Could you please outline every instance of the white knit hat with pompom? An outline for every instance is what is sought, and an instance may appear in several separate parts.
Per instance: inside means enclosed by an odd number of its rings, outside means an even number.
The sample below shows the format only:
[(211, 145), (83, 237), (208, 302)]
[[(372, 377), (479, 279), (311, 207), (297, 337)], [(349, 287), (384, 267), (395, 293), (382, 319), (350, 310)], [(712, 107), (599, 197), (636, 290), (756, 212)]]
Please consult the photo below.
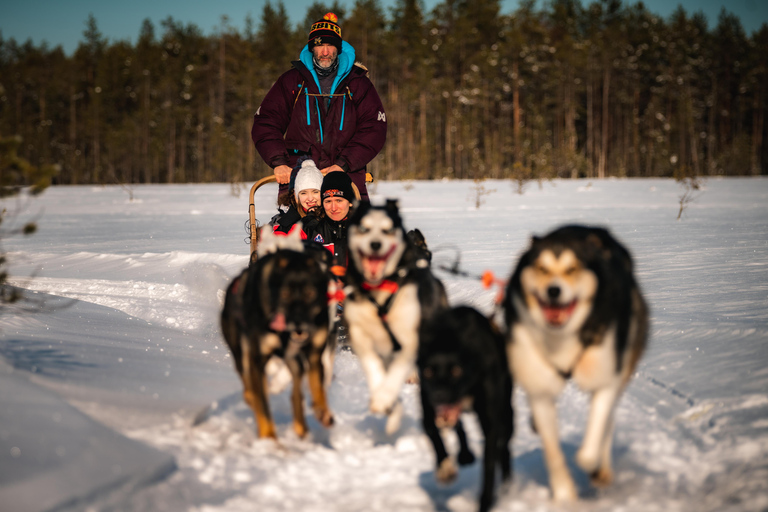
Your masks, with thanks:
[(302, 162), (301, 166), (295, 178), (294, 191), (297, 202), (299, 194), (302, 190), (313, 189), (320, 190), (323, 182), (323, 176), (313, 160), (309, 159)]

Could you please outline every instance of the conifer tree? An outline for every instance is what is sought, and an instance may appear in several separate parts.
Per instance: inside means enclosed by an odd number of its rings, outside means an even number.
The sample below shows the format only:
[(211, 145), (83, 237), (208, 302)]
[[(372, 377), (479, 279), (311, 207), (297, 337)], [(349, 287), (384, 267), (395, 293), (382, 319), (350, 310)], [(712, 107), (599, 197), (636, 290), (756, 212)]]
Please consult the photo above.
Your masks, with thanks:
[[(0, 135), (19, 134), (26, 140), (17, 153), (35, 165), (62, 164), (55, 183), (143, 183), (253, 180), (271, 172), (256, 154), (249, 136), (253, 113), (272, 84), (298, 56), (312, 23), (331, 10), (339, 16), (345, 39), (354, 46), (387, 109), (389, 132), (384, 152), (370, 164), (379, 178), (508, 177), (512, 171), (529, 177), (668, 176), (683, 167), (696, 174), (768, 174), (768, 145), (766, 139), (768, 28), (747, 36), (738, 18), (724, 10), (710, 29), (704, 15), (679, 9), (665, 20), (640, 3), (623, 3), (619, 0), (579, 0), (523, 1), (510, 13), (501, 13), (499, 0), (443, 0), (427, 13), (422, 0), (398, 0), (386, 10), (378, 0), (356, 0), (349, 10), (339, 1), (314, 3), (304, 12), (289, 13), (281, 0), (268, 1), (256, 20), (223, 20), (211, 35), (168, 17), (157, 31), (148, 19), (139, 28), (136, 43), (106, 40), (93, 16), (87, 18), (81, 42), (72, 56), (57, 48), (0, 38)], [(290, 19), (303, 20), (292, 27)]]
[[(34, 196), (43, 192), (50, 184), (52, 177), (59, 169), (55, 166), (34, 166), (17, 154), (23, 139), (19, 136), (12, 136), (0, 138), (0, 242), (10, 236), (29, 236), (36, 232), (37, 226), (34, 221), (29, 221), (16, 225), (12, 222), (8, 225), (9, 221), (15, 221), (22, 205), (15, 209), (8, 210), (9, 199), (25, 195)], [(24, 299), (19, 290), (8, 284), (8, 263), (5, 252), (0, 244), (0, 313), (8, 305)]]

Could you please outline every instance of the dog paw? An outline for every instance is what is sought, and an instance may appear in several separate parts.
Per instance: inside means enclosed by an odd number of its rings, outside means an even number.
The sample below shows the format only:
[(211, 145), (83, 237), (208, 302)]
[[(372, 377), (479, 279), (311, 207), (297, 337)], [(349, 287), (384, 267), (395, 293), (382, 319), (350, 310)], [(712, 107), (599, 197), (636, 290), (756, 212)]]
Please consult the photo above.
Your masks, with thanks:
[(458, 474), (458, 469), (455, 463), (450, 457), (446, 457), (440, 464), (437, 469), (436, 473), (436, 477), (437, 481), (443, 484), (448, 484), (454, 481)]
[(394, 404), (397, 397), (396, 394), (392, 393), (386, 388), (381, 388), (371, 395), (370, 411), (375, 414), (389, 414)]
[(570, 503), (577, 500), (578, 496), (574, 483), (569, 478), (567, 481), (552, 485), (553, 500), (558, 503)]
[(298, 421), (294, 421), (293, 424), (294, 430), (297, 435), (299, 438), (303, 438), (307, 435), (308, 431), (308, 427), (304, 424), (303, 423)]
[(258, 438), (261, 439), (272, 439), (276, 441), (278, 439), (276, 430), (272, 429), (273, 430), (267, 429), (259, 429), (258, 432)]
[(316, 419), (320, 422), (321, 425), (327, 428), (331, 427), (334, 423), (334, 419), (333, 415), (330, 410), (326, 409), (322, 410), (316, 410), (315, 415)]
[(403, 414), (403, 407), (401, 402), (397, 401), (389, 412), (385, 426), (385, 430), (386, 434), (390, 436), (396, 433), (399, 429), (401, 425)]
[(467, 449), (468, 450), (462, 450), (458, 455), (458, 461), (461, 466), (469, 465), (475, 462), (475, 457), (471, 450)]
[(262, 418), (257, 415), (254, 415), (256, 420), (258, 437), (261, 439), (269, 439), (269, 438), (277, 440), (277, 432), (274, 423), (270, 420)]
[(613, 478), (613, 474), (610, 468), (600, 468), (596, 471), (590, 475), (590, 480), (593, 486), (600, 488), (606, 487), (612, 483)]
[(576, 454), (575, 460), (579, 467), (585, 471), (586, 473), (591, 475), (595, 473), (599, 470), (599, 461), (597, 456), (589, 453), (583, 448), (580, 448)]
[(492, 494), (489, 496), (483, 493), (480, 499), (479, 508), (479, 512), (486, 512), (491, 510), (493, 503), (494, 499)]

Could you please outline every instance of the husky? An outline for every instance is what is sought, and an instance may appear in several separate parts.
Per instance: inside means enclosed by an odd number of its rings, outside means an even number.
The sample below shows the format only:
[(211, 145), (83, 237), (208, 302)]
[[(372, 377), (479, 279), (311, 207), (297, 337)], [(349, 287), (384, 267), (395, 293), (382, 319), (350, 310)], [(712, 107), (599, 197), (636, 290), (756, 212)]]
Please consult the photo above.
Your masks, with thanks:
[(358, 203), (348, 223), (349, 266), (347, 270), (343, 317), (347, 326), (350, 346), (361, 362), (370, 392), (370, 409), (374, 414), (387, 414), (386, 431), (390, 435), (399, 429), (402, 416), (402, 407), (398, 396), (407, 379), (415, 374), (420, 332), (424, 324), (440, 310), (447, 307), (447, 298), (443, 285), (432, 273), (422, 251), (412, 245), (403, 226), (396, 200), (387, 200), (384, 205), (374, 206), (367, 202)]
[(331, 311), (335, 311), (336, 304), (328, 302), (334, 295), (333, 283), (327, 262), (322, 260), (312, 251), (304, 251), (298, 230), (287, 236), (272, 235), (270, 226), (262, 230), (258, 257), (228, 287), (221, 316), (221, 327), (224, 338), (233, 356), (235, 368), (243, 383), (243, 397), (254, 413), (259, 437), (276, 439), (277, 434), (269, 407), (267, 377), (287, 367), (293, 383), (292, 402), (294, 430), (299, 437), (304, 437), (308, 431), (303, 411), (302, 378), (306, 370), (316, 418), (325, 428), (333, 425), (333, 416), (328, 406), (326, 394), (332, 365)]
[(510, 449), (509, 444), (513, 433), (512, 382), (508, 365), (503, 335), (490, 320), (474, 308), (462, 306), (442, 311), (431, 321), (420, 341), (418, 362), (424, 431), (432, 442), (436, 457), (436, 476), (438, 481), (448, 483), (456, 477), (458, 472), (453, 459), (449, 457), (440, 434), (441, 429), (454, 427), (459, 441), (458, 463), (464, 465), (472, 463), (475, 457), (468, 446), (466, 436), (460, 418), (462, 412), (475, 411), (485, 439), (482, 482), (479, 511), (489, 511), (494, 500), (495, 473), (497, 465), (501, 470), (502, 482), (511, 479)]
[(576, 462), (591, 478), (593, 485), (604, 486), (612, 481), (611, 454), (615, 405), (633, 373), (645, 347), (649, 324), (647, 307), (633, 273), (633, 263), (629, 252), (605, 228), (572, 225), (562, 227), (541, 238), (533, 237), (530, 247), (521, 257), (507, 286), (503, 307), (508, 330), (507, 347), (510, 368), (515, 380), (526, 391), (532, 414), (532, 426), (541, 438), (554, 501), (562, 502), (577, 500), (577, 491), (560, 448), (555, 401), (570, 378), (592, 396), (589, 417), (582, 445), (576, 455)]

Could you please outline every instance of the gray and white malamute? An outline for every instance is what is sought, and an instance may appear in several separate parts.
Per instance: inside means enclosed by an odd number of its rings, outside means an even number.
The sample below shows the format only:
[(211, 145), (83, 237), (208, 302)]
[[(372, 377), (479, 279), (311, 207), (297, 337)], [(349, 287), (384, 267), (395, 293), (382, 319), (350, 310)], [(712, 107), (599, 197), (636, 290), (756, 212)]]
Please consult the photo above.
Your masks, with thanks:
[(386, 431), (391, 434), (399, 428), (403, 410), (398, 397), (404, 384), (416, 371), (419, 340), (424, 324), (440, 310), (447, 307), (447, 300), (443, 284), (431, 273), (424, 249), (416, 247), (404, 230), (396, 201), (389, 200), (382, 206), (373, 206), (365, 201), (358, 205), (348, 223), (348, 236), (349, 264), (346, 275), (347, 285), (345, 289), (344, 320), (348, 327), (350, 346), (361, 361), (371, 395), (370, 412), (388, 415)]
[(559, 440), (555, 400), (570, 378), (591, 396), (590, 412), (582, 445), (576, 455), (576, 463), (589, 474), (594, 485), (607, 485), (612, 480), (611, 457), (614, 411), (617, 401), (627, 384), (645, 347), (648, 330), (648, 310), (634, 277), (632, 260), (628, 251), (605, 229), (573, 225), (560, 228), (541, 238), (534, 237), (529, 249), (523, 254), (507, 287), (504, 308), (508, 332), (507, 347), (511, 369), (515, 380), (526, 392), (532, 413), (532, 425), (541, 437), (553, 498), (557, 501), (574, 501), (577, 497), (577, 490), (567, 468)]

